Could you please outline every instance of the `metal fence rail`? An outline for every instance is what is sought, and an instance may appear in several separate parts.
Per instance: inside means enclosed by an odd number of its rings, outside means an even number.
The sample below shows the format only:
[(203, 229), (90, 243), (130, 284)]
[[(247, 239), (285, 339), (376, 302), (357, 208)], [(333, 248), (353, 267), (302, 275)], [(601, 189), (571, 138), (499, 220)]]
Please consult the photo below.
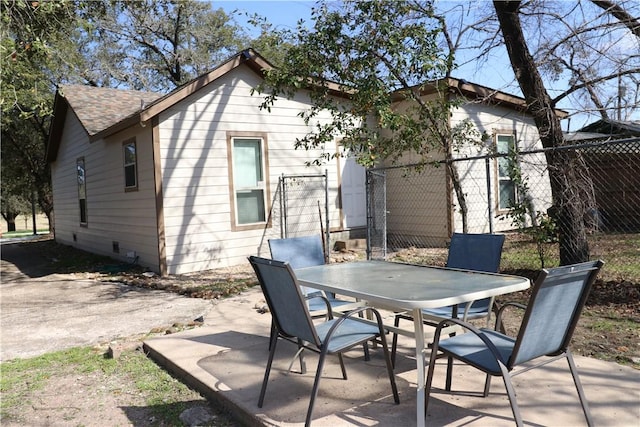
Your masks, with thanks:
[[(640, 263), (640, 137), (623, 140), (593, 143), (515, 153), (512, 158), (514, 167), (506, 181), (498, 169), (506, 156), (496, 154), (455, 159), (454, 164), (460, 177), (463, 193), (461, 198), (454, 190), (443, 162), (419, 168), (411, 166), (369, 169), (367, 173), (368, 258), (399, 258), (406, 261), (442, 264), (446, 258), (446, 245), (452, 232), (490, 233), (497, 232), (508, 234), (502, 268), (533, 269), (559, 264), (558, 236), (568, 231), (568, 225), (559, 220), (557, 202), (552, 194), (553, 182), (551, 176), (574, 180), (576, 194), (568, 200), (577, 205), (592, 258), (601, 257), (609, 260), (617, 254), (606, 250), (608, 240), (622, 239), (632, 252), (636, 249), (635, 264)], [(547, 158), (567, 154), (577, 166), (569, 173), (550, 174)], [(510, 193), (515, 198), (506, 205), (505, 200)], [(527, 249), (510, 253), (513, 248)]]

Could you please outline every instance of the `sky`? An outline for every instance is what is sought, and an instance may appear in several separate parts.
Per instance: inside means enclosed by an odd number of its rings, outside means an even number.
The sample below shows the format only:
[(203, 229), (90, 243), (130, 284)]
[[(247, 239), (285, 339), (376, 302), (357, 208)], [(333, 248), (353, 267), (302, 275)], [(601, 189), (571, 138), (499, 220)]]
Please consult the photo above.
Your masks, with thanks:
[(221, 7), (227, 12), (231, 12), (235, 10), (244, 11), (252, 14), (256, 13), (267, 18), (269, 22), (280, 28), (295, 28), (296, 24), (300, 18), (310, 22), (311, 10), (316, 1), (296, 0), (261, 1), (225, 0), (214, 0), (212, 3), (214, 8)]
[[(221, 7), (228, 13), (235, 11), (245, 12), (249, 15), (257, 14), (264, 17), (277, 28), (283, 29), (287, 28), (294, 29), (301, 18), (309, 23), (312, 9), (315, 5), (315, 0), (278, 0), (256, 1), (230, 0), (212, 0), (213, 8)], [(493, 58), (479, 66), (472, 62), (461, 68), (454, 71), (453, 76), (462, 79), (519, 96), (522, 96), (516, 81), (505, 49), (503, 55), (494, 54)], [(565, 120), (563, 124), (563, 130), (575, 130), (595, 120), (594, 116), (580, 115), (575, 115), (569, 123)], [(553, 98), (555, 90), (561, 92), (562, 88), (546, 87)], [(239, 16), (238, 23), (242, 25), (247, 24)], [(633, 116), (639, 115), (635, 120), (640, 120), (640, 111)], [(569, 104), (564, 109), (572, 109)], [(560, 104), (559, 109), (564, 107)]]

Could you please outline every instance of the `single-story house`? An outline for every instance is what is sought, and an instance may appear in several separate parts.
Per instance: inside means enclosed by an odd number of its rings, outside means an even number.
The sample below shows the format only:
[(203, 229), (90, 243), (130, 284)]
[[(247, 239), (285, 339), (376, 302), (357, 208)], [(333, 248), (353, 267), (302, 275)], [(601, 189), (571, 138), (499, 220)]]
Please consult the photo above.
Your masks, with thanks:
[[(508, 172), (509, 159), (505, 157), (488, 157), (492, 154), (506, 154), (511, 150), (522, 152), (539, 150), (542, 146), (533, 118), (526, 111), (526, 102), (523, 98), (463, 80), (447, 78), (422, 90), (423, 97), (427, 100), (437, 96), (447, 96), (462, 99), (461, 105), (452, 109), (448, 125), (452, 129), (462, 123), (469, 122), (481, 137), (453, 149), (451, 153), (467, 208), (466, 218), (467, 232), (474, 233), (500, 232), (514, 229), (512, 222), (504, 216), (509, 212), (513, 200), (523, 199)], [(398, 248), (412, 246), (443, 247), (449, 239), (452, 232), (463, 232), (463, 215), (453, 184), (452, 171), (444, 166), (436, 167), (428, 166), (416, 172), (384, 166), (370, 172), (369, 182), (375, 182), (375, 175), (384, 173), (385, 190), (370, 189), (370, 202), (373, 209), (373, 236), (377, 235), (376, 227), (385, 228), (386, 241), (371, 242), (373, 247), (385, 245)], [(530, 190), (526, 196), (535, 211), (545, 212), (553, 203), (544, 153), (527, 154), (526, 160), (518, 164)], [(436, 162), (444, 160), (444, 154), (434, 150), (431, 160)], [(407, 156), (402, 163), (409, 165), (417, 161), (417, 157)], [(565, 117), (567, 112), (556, 110), (560, 118)], [(403, 108), (401, 100), (396, 108)]]
[[(282, 99), (269, 112), (259, 109), (263, 97), (251, 94), (271, 65), (251, 48), (237, 54), (213, 70), (189, 82), (166, 95), (78, 85), (60, 86), (56, 94), (47, 158), (51, 168), (55, 238), (58, 242), (125, 261), (133, 261), (161, 274), (179, 274), (246, 263), (248, 255), (267, 252), (267, 238), (282, 237), (275, 225), (279, 221), (270, 214), (279, 179), (282, 175), (326, 174), (330, 208), (328, 222), (330, 231), (361, 229), (366, 226), (364, 180), (364, 169), (349, 158), (338, 158), (321, 167), (306, 166), (306, 162), (319, 158), (320, 151), (294, 150), (295, 139), (309, 133), (315, 123), (306, 124), (298, 116), (299, 111), (309, 105), (308, 96), (302, 91), (292, 99)], [(335, 146), (323, 148), (331, 153), (339, 149), (337, 140)]]
[[(165, 95), (74, 85), (60, 86), (56, 94), (47, 158), (51, 167), (56, 241), (92, 252), (139, 263), (161, 274), (177, 274), (242, 264), (250, 254), (268, 254), (267, 238), (282, 237), (282, 229), (275, 226), (283, 220), (272, 216), (279, 179), (284, 175), (327, 174), (327, 232), (361, 230), (367, 227), (366, 204), (379, 205), (365, 190), (365, 171), (350, 158), (338, 158), (321, 167), (306, 165), (320, 156), (320, 151), (294, 150), (294, 141), (310, 132), (316, 123), (305, 124), (297, 114), (310, 105), (309, 95), (302, 90), (292, 99), (279, 99), (269, 112), (260, 109), (263, 97), (251, 94), (272, 66), (251, 48), (235, 55), (220, 66)], [(462, 221), (447, 168), (430, 168), (430, 173), (409, 184), (404, 175), (387, 176), (384, 211), (387, 235), (410, 235), (436, 240), (435, 245), (443, 245), (454, 231), (462, 231)], [(472, 157), (492, 151), (505, 152), (511, 147), (526, 150), (540, 147), (537, 131), (522, 98), (457, 79), (448, 78), (446, 96), (462, 97), (466, 102), (451, 113), (450, 126), (467, 119), (479, 132), (489, 136), (482, 143), (459, 147), (454, 157)], [(486, 185), (487, 162), (479, 159), (456, 163), (468, 204), (469, 232), (489, 232), (487, 214), (497, 215), (508, 210), (506, 201), (515, 191), (499, 159), (491, 160), (491, 189)], [(549, 188), (543, 154), (521, 166), (536, 188)], [(551, 204), (550, 190), (528, 196), (541, 212)], [(493, 226), (494, 231), (513, 228), (504, 221)], [(435, 90), (425, 89), (424, 97), (442, 96)], [(332, 147), (323, 147), (330, 153), (340, 149), (338, 139)], [(317, 121), (329, 120), (328, 114)], [(346, 96), (335, 90), (334, 96)]]

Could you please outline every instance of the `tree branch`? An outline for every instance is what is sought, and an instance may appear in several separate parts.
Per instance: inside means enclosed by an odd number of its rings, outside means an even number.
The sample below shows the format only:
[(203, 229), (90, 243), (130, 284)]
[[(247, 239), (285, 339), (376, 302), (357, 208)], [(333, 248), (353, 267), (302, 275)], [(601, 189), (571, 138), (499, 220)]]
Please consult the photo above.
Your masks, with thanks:
[(640, 73), (640, 68), (636, 68), (617, 72), (606, 76), (602, 76), (592, 80), (585, 81), (581, 84), (572, 86), (567, 90), (552, 100), (552, 104), (555, 106), (558, 102), (566, 97), (572, 93), (576, 91), (587, 87), (604, 81), (611, 80), (620, 76), (628, 75), (633, 74)]
[(640, 22), (637, 18), (632, 16), (625, 10), (620, 6), (608, 0), (591, 0), (593, 4), (605, 10), (609, 14), (616, 18), (619, 22), (627, 27), (636, 37), (640, 38)]

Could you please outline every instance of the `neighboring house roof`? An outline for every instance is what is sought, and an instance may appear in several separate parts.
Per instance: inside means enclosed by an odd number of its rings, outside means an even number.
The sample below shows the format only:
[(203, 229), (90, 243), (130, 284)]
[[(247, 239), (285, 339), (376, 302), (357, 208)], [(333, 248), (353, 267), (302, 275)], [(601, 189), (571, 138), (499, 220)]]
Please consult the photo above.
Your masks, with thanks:
[(599, 133), (576, 131), (578, 132), (564, 132), (564, 137), (565, 141), (580, 142), (591, 140), (596, 140), (606, 138), (608, 138), (608, 135), (604, 135)]
[(609, 119), (601, 119), (582, 128), (577, 132), (588, 132), (601, 134), (609, 136), (613, 135), (618, 136), (640, 136), (640, 121), (621, 121)]
[(599, 140), (614, 140), (623, 139), (631, 137), (640, 137), (640, 121), (620, 121), (609, 119), (600, 119), (586, 126), (575, 132), (565, 134), (565, 140), (570, 141), (579, 142)]

